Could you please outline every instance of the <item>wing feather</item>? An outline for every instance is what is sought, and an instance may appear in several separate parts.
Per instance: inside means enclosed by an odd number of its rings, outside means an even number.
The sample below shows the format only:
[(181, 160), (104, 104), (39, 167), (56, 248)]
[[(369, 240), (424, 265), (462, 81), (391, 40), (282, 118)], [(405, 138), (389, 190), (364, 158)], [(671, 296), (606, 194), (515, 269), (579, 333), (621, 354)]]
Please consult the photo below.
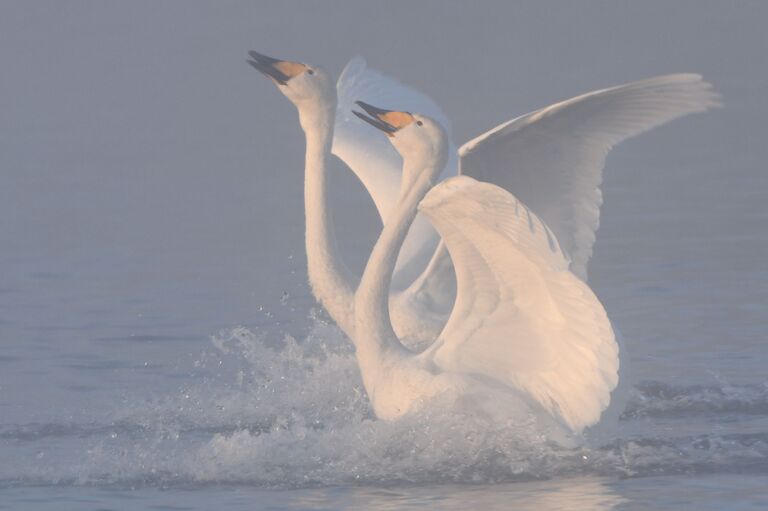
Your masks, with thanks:
[(427, 96), (402, 84), (396, 80), (368, 67), (363, 57), (355, 57), (346, 65), (337, 82), (337, 105), (332, 152), (342, 160), (360, 179), (371, 195), (381, 216), (385, 217), (397, 199), (402, 168), (402, 159), (386, 138), (360, 121), (352, 112), (357, 108), (354, 101), (363, 100), (381, 108), (412, 111), (427, 115), (435, 119), (448, 129), (450, 125), (447, 118), (436, 104)]
[[(432, 99), (390, 77), (369, 68), (363, 58), (355, 57), (346, 65), (337, 82), (337, 105), (332, 152), (344, 162), (358, 177), (369, 193), (376, 207), (381, 219), (387, 218), (398, 197), (402, 170), (402, 159), (386, 138), (351, 114), (357, 100), (363, 100), (381, 108), (418, 112), (437, 120), (450, 132), (450, 124), (446, 116)], [(425, 219), (417, 217), (404, 243), (399, 256), (394, 282), (395, 288), (402, 288), (411, 283), (421, 272), (434, 251), (438, 240), (434, 231)], [(458, 166), (456, 148), (452, 144), (449, 149), (452, 156), (443, 175), (455, 175)]]
[(588, 93), (544, 108), (504, 123), (463, 145), (459, 150), (461, 173), (483, 181), (494, 183), (513, 193), (543, 219), (572, 258), (572, 271), (584, 279), (599, 223), (602, 196), (600, 187), (606, 155), (613, 146), (628, 138), (687, 114), (706, 110), (719, 104), (719, 97), (701, 76), (694, 74), (674, 74), (649, 79)]
[(453, 260), (457, 279), (457, 300), (449, 319), (438, 340), (424, 355), (443, 370), (487, 377), (523, 392), (576, 431), (595, 423), (609, 403), (610, 395), (618, 380), (618, 348), (611, 325), (601, 304), (586, 284), (568, 270), (569, 260), (543, 221), (513, 196), (498, 186), (460, 176), (443, 182), (431, 190), (420, 206), (443, 238)]

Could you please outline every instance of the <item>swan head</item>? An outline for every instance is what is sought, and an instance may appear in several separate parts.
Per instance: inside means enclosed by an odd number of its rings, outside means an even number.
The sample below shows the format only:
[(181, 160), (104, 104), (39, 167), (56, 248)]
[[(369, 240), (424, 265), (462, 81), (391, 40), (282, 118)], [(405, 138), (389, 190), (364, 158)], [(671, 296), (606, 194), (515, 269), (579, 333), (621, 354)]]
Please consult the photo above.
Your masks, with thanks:
[(427, 172), (430, 181), (434, 181), (446, 164), (448, 153), (448, 137), (446, 131), (439, 123), (424, 115), (404, 111), (388, 110), (381, 109), (360, 101), (355, 102), (365, 113), (353, 111), (356, 116), (385, 133), (396, 150), (400, 153), (404, 160), (404, 178), (409, 168), (418, 169), (419, 172)]
[(248, 63), (270, 79), (287, 98), (299, 108), (325, 106), (331, 103), (335, 108), (335, 84), (331, 77), (323, 69), (304, 63), (273, 58), (250, 50)]

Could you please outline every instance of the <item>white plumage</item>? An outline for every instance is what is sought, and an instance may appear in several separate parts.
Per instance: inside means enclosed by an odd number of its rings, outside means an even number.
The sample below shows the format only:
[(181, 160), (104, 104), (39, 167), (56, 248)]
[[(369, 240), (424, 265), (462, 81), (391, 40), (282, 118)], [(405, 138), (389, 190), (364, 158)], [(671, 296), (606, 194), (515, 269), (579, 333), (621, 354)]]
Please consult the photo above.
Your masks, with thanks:
[(501, 186), (513, 193), (546, 221), (571, 257), (571, 270), (585, 280), (587, 264), (591, 256), (600, 214), (602, 172), (607, 154), (615, 145), (628, 138), (687, 114), (706, 110), (719, 104), (719, 98), (710, 85), (697, 74), (673, 74), (592, 92), (558, 103), (507, 122), (466, 143), (459, 149), (461, 173)]
[(521, 391), (576, 432), (597, 421), (618, 381), (619, 358), (613, 330), (602, 305), (588, 286), (568, 270), (569, 262), (555, 237), (544, 222), (513, 196), (498, 186), (459, 176), (438, 184), (421, 203), (420, 210), (428, 216), (446, 243), (455, 267), (458, 281), (456, 304), (438, 342), (425, 352), (444, 371), (481, 375)]
[[(366, 67), (362, 59), (351, 60), (334, 89), (326, 73), (301, 63), (274, 60), (252, 52), (252, 65), (269, 76), (296, 106), (307, 138), (306, 184), (307, 252), (312, 290), (336, 321), (355, 342), (363, 379), (378, 417), (397, 418), (422, 399), (450, 391), (476, 397), (502, 393), (515, 403), (575, 433), (597, 421), (617, 383), (619, 363), (614, 333), (603, 308), (584, 280), (599, 221), (602, 172), (607, 152), (620, 141), (688, 113), (703, 111), (718, 104), (718, 95), (697, 74), (668, 75), (585, 94), (509, 121), (470, 141), (456, 152), (441, 124), (448, 121), (430, 99)], [(326, 160), (331, 150), (347, 163), (368, 189), (385, 224), (358, 288), (347, 272), (335, 247), (326, 200)], [(419, 138), (411, 124), (390, 139), (399, 149), (404, 161), (382, 136), (365, 128), (350, 112), (357, 98), (402, 110), (428, 113), (420, 117), (433, 138)], [(450, 178), (430, 191), (421, 207), (445, 240), (441, 244), (425, 218), (416, 217), (417, 204), (434, 182), (458, 172), (459, 158), (462, 176)], [(401, 343), (407, 337), (433, 343), (418, 356), (405, 349)], [(420, 150), (440, 145), (442, 158)], [(456, 276), (455, 304), (452, 281)]]
[[(403, 189), (373, 250), (356, 293), (354, 341), (364, 383), (377, 416), (387, 419), (397, 418), (439, 394), (455, 396), (466, 406), (524, 421), (534, 417), (543, 433), (560, 440), (597, 422), (618, 382), (619, 355), (614, 333), (604, 309), (589, 287), (569, 270), (569, 261), (548, 226), (510, 193), (497, 186), (465, 176), (452, 177), (429, 189), (442, 164), (445, 149), (444, 132), (432, 120), (414, 113), (412, 122), (389, 133), (393, 145), (404, 155)], [(417, 205), (440, 233), (454, 263), (458, 283), (456, 302), (446, 325), (433, 344), (419, 355), (404, 349), (390, 323), (387, 304), (389, 286), (399, 248), (416, 213)], [(366, 111), (381, 118), (367, 120), (381, 129), (388, 129), (389, 114), (362, 104)]]
[[(367, 67), (360, 57), (349, 62), (337, 82), (338, 99), (333, 150), (353, 171), (367, 188), (383, 220), (396, 200), (400, 185), (401, 159), (384, 138), (365, 133), (350, 112), (355, 100), (362, 99), (381, 107), (422, 113), (444, 125), (449, 137), (449, 159), (438, 179), (443, 179), (459, 173), (499, 185), (516, 196), (549, 225), (571, 260), (571, 270), (585, 281), (600, 216), (602, 174), (607, 154), (613, 146), (628, 138), (687, 114), (704, 111), (719, 104), (719, 95), (697, 74), (673, 74), (590, 92), (510, 120), (467, 142), (456, 152), (450, 138), (450, 124), (440, 108), (429, 98)], [(437, 239), (425, 219), (417, 217), (401, 251), (393, 280), (393, 318), (395, 329), (401, 336), (428, 339), (438, 333), (453, 300), (452, 271), (450, 261), (436, 261), (425, 274), (419, 275), (437, 248)]]

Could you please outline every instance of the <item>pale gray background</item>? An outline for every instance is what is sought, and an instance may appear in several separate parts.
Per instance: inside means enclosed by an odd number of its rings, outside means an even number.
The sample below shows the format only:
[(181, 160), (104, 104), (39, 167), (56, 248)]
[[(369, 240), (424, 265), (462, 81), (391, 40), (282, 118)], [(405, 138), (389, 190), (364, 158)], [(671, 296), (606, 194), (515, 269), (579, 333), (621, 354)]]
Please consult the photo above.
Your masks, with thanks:
[[(765, 189), (768, 72), (765, 63), (767, 7), (764, 2), (386, 2), (3, 2), (0, 6), (0, 285), (4, 288), (0, 342), (22, 350), (32, 339), (68, 352), (72, 342), (48, 333), (90, 325), (104, 326), (103, 338), (127, 318), (154, 316), (153, 331), (167, 324), (170, 335), (206, 336), (219, 327), (254, 323), (256, 309), (276, 303), (285, 290), (310, 305), (305, 284), (302, 199), (303, 139), (293, 106), (244, 61), (248, 49), (320, 65), (337, 74), (352, 55), (364, 55), (371, 65), (433, 96), (450, 117), (458, 144), (511, 117), (588, 90), (669, 72), (701, 72), (724, 96), (727, 108), (688, 118), (623, 145), (609, 157), (605, 186), (605, 208), (591, 271), (593, 284), (629, 339), (684, 338), (699, 346), (723, 351), (724, 335), (744, 320), (765, 314), (765, 268), (744, 268), (744, 260), (761, 261), (766, 254)], [(339, 165), (334, 196), (341, 238), (350, 261), (358, 268), (375, 233), (375, 215), (354, 179)], [(654, 286), (655, 266), (671, 261), (683, 265), (662, 278), (681, 288), (684, 311), (635, 290)], [(698, 292), (685, 292), (715, 278), (724, 282)], [(751, 271), (733, 278), (733, 267)], [(652, 313), (663, 312), (663, 329)], [(744, 234), (726, 237), (735, 228)]]
[[(248, 49), (323, 66), (336, 75), (353, 55), (363, 55), (371, 65), (433, 96), (452, 120), (455, 142), (462, 142), (516, 115), (589, 90), (670, 72), (701, 72), (724, 96), (726, 108), (681, 120), (624, 144), (610, 155), (604, 189), (606, 201), (591, 271), (591, 283), (627, 339), (640, 380), (764, 384), (768, 356), (765, 346), (768, 239), (766, 193), (768, 67), (766, 63), (768, 3), (759, 1), (492, 2), (157, 2), (0, 2), (0, 423), (78, 422), (126, 395), (136, 397), (176, 389), (213, 332), (237, 325), (301, 332), (311, 300), (305, 281), (303, 237), (303, 139), (293, 106), (245, 62)], [(334, 177), (333, 197), (345, 253), (358, 269), (377, 230), (372, 208), (352, 176), (339, 165)]]

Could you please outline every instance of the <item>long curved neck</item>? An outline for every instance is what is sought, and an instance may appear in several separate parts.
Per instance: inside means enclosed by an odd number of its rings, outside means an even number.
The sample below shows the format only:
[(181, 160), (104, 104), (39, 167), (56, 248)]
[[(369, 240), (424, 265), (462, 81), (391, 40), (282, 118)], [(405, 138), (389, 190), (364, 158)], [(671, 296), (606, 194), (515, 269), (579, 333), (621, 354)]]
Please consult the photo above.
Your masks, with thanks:
[(315, 296), (321, 304), (344, 332), (351, 337), (354, 332), (354, 321), (353, 306), (354, 294), (351, 274), (345, 266), (339, 254), (327, 199), (327, 162), (331, 149), (335, 108), (335, 99), (328, 104), (316, 109), (299, 109), (300, 121), (306, 137), (305, 176), (305, 218), (306, 226), (305, 241), (310, 285)]
[[(432, 186), (430, 178), (434, 173), (422, 170), (426, 164), (417, 162), (409, 162), (406, 158), (403, 175), (418, 175), (412, 186), (402, 188), (397, 204), (392, 210), (372, 251), (355, 296), (356, 334), (354, 338), (359, 363), (365, 381), (368, 373), (375, 372), (381, 361), (388, 353), (406, 353), (393, 330), (390, 318), (388, 304), (390, 284), (400, 248), (417, 213), (418, 204)], [(409, 165), (420, 168), (418, 174), (405, 171)]]

